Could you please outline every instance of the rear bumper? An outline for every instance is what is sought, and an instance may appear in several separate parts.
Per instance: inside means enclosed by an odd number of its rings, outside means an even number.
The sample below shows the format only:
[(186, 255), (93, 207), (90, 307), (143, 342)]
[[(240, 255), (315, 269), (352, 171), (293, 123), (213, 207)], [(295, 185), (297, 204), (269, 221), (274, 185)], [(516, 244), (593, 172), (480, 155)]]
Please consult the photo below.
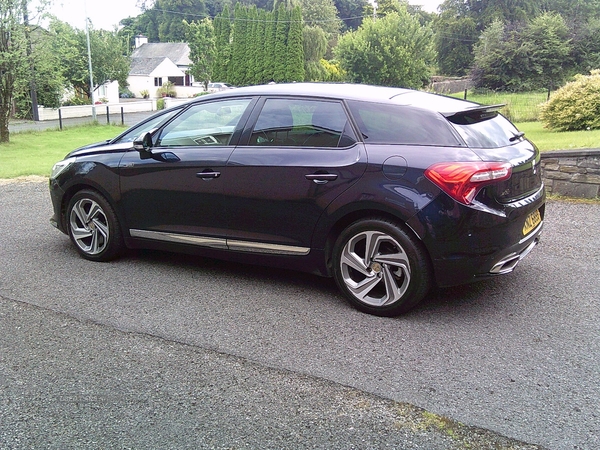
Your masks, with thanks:
[[(518, 265), (534, 248), (539, 241), (544, 225), (545, 203), (545, 195), (542, 189), (532, 197), (513, 205), (507, 205), (501, 215), (477, 210), (466, 206), (448, 203), (447, 210), (436, 201), (421, 213), (420, 221), (428, 225), (422, 239), (430, 255), (436, 283), (440, 287), (459, 285), (512, 272)], [(541, 222), (532, 230), (527, 232), (524, 226), (527, 217), (536, 210), (540, 212)]]

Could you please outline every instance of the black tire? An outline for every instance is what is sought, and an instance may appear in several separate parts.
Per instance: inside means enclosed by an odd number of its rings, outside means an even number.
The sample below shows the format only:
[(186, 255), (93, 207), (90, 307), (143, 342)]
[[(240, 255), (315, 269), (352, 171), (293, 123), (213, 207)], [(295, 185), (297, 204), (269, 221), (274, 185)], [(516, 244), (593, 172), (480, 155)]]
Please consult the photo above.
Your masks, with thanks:
[(66, 221), (69, 235), (79, 254), (86, 259), (93, 261), (108, 261), (117, 257), (124, 250), (124, 243), (121, 228), (114, 210), (105, 198), (96, 191), (88, 190), (83, 190), (76, 193), (70, 200), (66, 213)]
[(362, 311), (374, 315), (392, 317), (406, 312), (418, 304), (428, 292), (432, 283), (431, 270), (427, 256), (420, 242), (413, 236), (389, 220), (373, 218), (355, 222), (343, 231), (336, 242), (333, 253), (334, 277), (339, 288), (353, 306)]

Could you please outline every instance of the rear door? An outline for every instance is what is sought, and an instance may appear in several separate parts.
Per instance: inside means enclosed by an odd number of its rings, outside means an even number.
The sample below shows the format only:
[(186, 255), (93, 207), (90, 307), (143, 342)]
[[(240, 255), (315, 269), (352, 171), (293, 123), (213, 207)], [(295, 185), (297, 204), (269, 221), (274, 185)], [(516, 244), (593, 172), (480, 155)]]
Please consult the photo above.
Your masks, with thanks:
[(234, 151), (227, 164), (227, 181), (224, 185), (223, 199), (227, 209), (229, 231), (228, 246), (233, 250), (299, 254), (308, 252), (311, 245), (312, 233), (319, 218), (330, 203), (359, 179), (366, 168), (366, 155), (363, 144), (358, 142), (342, 102), (308, 98), (266, 98), (257, 106), (239, 145)]

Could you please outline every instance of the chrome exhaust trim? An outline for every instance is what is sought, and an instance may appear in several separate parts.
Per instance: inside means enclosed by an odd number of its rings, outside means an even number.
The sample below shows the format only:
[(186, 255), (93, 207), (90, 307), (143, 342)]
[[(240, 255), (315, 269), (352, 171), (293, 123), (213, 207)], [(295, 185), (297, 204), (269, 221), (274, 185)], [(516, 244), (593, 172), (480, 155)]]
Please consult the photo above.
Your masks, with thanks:
[(512, 253), (506, 256), (496, 263), (492, 268), (489, 273), (494, 275), (505, 274), (512, 272), (520, 261), (529, 254), (539, 241), (537, 236), (528, 246), (519, 253)]

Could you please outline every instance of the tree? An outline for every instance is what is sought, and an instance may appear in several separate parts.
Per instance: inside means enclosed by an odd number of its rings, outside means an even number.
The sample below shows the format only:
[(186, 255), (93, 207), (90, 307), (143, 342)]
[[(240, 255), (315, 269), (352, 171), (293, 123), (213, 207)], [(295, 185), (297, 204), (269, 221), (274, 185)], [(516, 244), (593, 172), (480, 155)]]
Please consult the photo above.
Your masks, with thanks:
[(187, 23), (187, 21), (183, 21), (186, 32), (186, 36), (187, 42), (190, 48), (190, 58), (192, 62), (190, 69), (190, 73), (198, 80), (202, 81), (207, 89), (213, 73), (217, 55), (215, 34), (212, 19), (206, 18), (198, 22)]
[(498, 20), (492, 23), (482, 34), (480, 41), (474, 48), (475, 54), (473, 76), (476, 86), (497, 90), (522, 91), (549, 87), (562, 84), (569, 67), (570, 43), (568, 36), (568, 30), (561, 16), (554, 13), (545, 13), (535, 18), (528, 24), (505, 24)]
[(308, 81), (320, 81), (324, 80), (326, 73), (321, 61), (324, 57), (327, 50), (327, 37), (325, 31), (321, 28), (317, 26), (305, 26), (303, 29), (303, 45), (305, 61), (305, 79)]
[(438, 58), (438, 66), (442, 74), (454, 76), (464, 76), (469, 71), (473, 61), (473, 46), (476, 41), (479, 34), (477, 30), (475, 21), (469, 17), (458, 17), (444, 13), (439, 16), (435, 22), (435, 42)]
[(393, 86), (401, 86), (419, 88), (429, 81), (431, 69), (435, 56), (432, 39), (432, 32), (429, 27), (420, 25), (417, 19), (411, 16), (403, 6), (399, 13), (393, 12), (380, 19), (366, 19), (357, 31), (347, 33), (341, 37), (334, 52), (342, 68), (353, 82)]
[(291, 13), (290, 27), (287, 42), (287, 68), (286, 81), (304, 81), (305, 77), (304, 68), (304, 59), (302, 14), (300, 6), (295, 6)]
[(344, 30), (356, 30), (362, 22), (365, 9), (369, 3), (367, 0), (334, 0), (334, 4), (338, 12), (338, 15), (342, 22)]
[(287, 8), (281, 2), (276, 13), (277, 21), (276, 25), (275, 44), (274, 76), (274, 81), (279, 82), (284, 82), (287, 78), (287, 40), (289, 32), (289, 16)]
[(334, 37), (338, 35), (341, 29), (342, 23), (338, 16), (338, 11), (335, 6), (333, 0), (300, 0), (300, 4), (302, 9), (302, 15), (303, 19), (307, 25), (321, 27), (325, 32), (329, 34), (328, 38)]
[[(62, 61), (61, 72), (66, 84), (74, 88), (76, 93), (91, 98), (90, 90), (86, 33), (58, 20), (51, 21), (50, 29), (53, 51)], [(114, 32), (90, 29), (89, 30), (94, 89), (104, 83), (117, 80), (122, 87), (127, 86), (127, 79), (130, 67), (129, 58), (125, 55), (127, 51), (123, 40)]]
[(23, 6), (27, 7), (27, 3), (20, 0), (0, 0), (0, 143), (9, 142), (10, 136), (8, 125), (9, 119), (12, 109), (14, 91), (17, 81), (27, 77), (28, 68), (27, 45), (23, 23)]
[(213, 24), (215, 29), (216, 47), (216, 53), (217, 51), (214, 73), (215, 80), (227, 80), (227, 67), (228, 67), (231, 55), (231, 20), (229, 7), (226, 4), (223, 11), (215, 17)]

